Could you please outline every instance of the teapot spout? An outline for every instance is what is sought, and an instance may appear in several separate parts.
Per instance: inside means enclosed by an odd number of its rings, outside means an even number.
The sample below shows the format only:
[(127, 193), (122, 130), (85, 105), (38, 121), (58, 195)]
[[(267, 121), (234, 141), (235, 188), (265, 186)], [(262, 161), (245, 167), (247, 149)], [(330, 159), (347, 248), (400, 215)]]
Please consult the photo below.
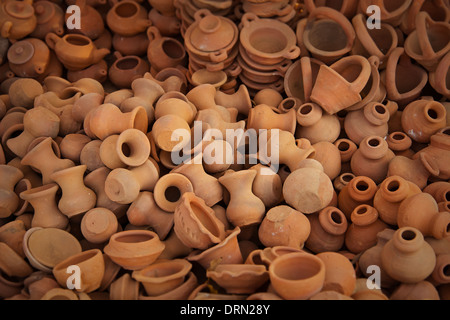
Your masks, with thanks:
[(106, 55), (110, 54), (110, 50), (106, 48), (103, 48), (96, 50), (93, 55), (94, 57), (94, 61), (98, 62), (99, 61), (103, 59)]

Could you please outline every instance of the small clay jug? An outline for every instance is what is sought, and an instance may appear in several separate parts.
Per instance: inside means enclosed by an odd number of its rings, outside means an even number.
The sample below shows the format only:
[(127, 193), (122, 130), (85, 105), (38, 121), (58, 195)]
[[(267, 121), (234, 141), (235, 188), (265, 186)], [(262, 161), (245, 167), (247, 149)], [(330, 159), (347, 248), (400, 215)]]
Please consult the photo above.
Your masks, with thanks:
[(20, 196), (23, 200), (28, 201), (31, 206), (33, 207), (34, 211), (32, 222), (32, 227), (52, 228), (65, 229), (68, 224), (68, 218), (58, 209), (56, 195), (59, 189), (58, 185), (54, 183), (45, 184), (45, 185), (21, 192)]
[(310, 236), (311, 227), (308, 219), (304, 214), (286, 205), (279, 205), (271, 208), (266, 214), (258, 229), (258, 238), (261, 242), (261, 243), (267, 247), (284, 246), (289, 246), (295, 248), (302, 249), (306, 240)]
[(424, 237), (432, 236), (437, 239), (442, 239), (448, 237), (449, 233), (448, 229), (450, 222), (450, 212), (439, 212), (436, 200), (429, 193), (422, 192), (411, 196), (402, 201), (398, 208), (397, 221), (398, 228), (407, 227), (413, 227), (420, 231)]
[(166, 15), (164, 14), (154, 7), (149, 11), (148, 17), (151, 21), (153, 26), (159, 29), (163, 36), (175, 37), (180, 34), (181, 22), (179, 18), (175, 15)]
[(154, 194), (155, 200), (159, 207), (164, 210), (168, 212), (174, 212), (175, 210), (182, 201), (182, 195), (189, 192), (193, 192), (193, 188), (192, 184), (189, 179), (185, 176), (179, 173), (170, 172), (170, 173), (163, 175), (156, 183), (154, 189)]
[(299, 252), (284, 255), (277, 258), (270, 264), (269, 271), (270, 281), (273, 288), (277, 295), (287, 300), (306, 300), (321, 291), (323, 287), (325, 279), (325, 266), (324, 261), (312, 254)]
[(388, 228), (388, 225), (379, 219), (378, 211), (372, 206), (365, 204), (361, 204), (354, 209), (351, 215), (351, 223), (348, 227), (345, 237), (345, 245), (347, 249), (353, 253), (358, 254), (363, 252), (376, 245), (377, 241), (377, 234), (387, 228)]
[(415, 228), (411, 227), (403, 227), (394, 232), (392, 239), (388, 241), (381, 251), (381, 263), (383, 268), (390, 277), (403, 283), (416, 283), (426, 279), (434, 270), (436, 263), (436, 256), (432, 247), (425, 241), (421, 232)]
[(74, 134), (69, 134), (64, 137), (61, 141), (59, 147), (60, 145), (61, 156), (71, 160), (75, 163), (80, 164), (80, 157), (81, 151), (88, 142), (92, 141), (92, 139), (83, 134), (79, 133), (72, 133)]
[(62, 36), (64, 32), (64, 22), (65, 22), (63, 9), (52, 1), (45, 1), (40, 1), (33, 4), (37, 20), (37, 25), (33, 32), (29, 36), (34, 37), (40, 39), (44, 39), (46, 34), (50, 32), (56, 33), (57, 35)]
[(306, 248), (315, 253), (331, 251), (338, 251), (343, 247), (345, 240), (345, 236), (348, 226), (347, 220), (342, 212), (338, 208), (329, 206), (323, 209), (319, 212), (307, 216), (310, 222), (311, 228), (311, 232), (309, 237), (305, 243)]
[(247, 129), (253, 129), (258, 131), (263, 130), (278, 129), (289, 132), (293, 134), (295, 133), (296, 125), (296, 112), (292, 109), (286, 113), (280, 113), (278, 109), (271, 108), (269, 105), (261, 104), (254, 107), (250, 110), (248, 114), (247, 125)]
[(315, 155), (313, 159), (321, 163), (324, 172), (332, 181), (339, 175), (341, 171), (341, 167), (340, 154), (339, 150), (332, 142), (326, 141), (321, 141), (312, 145), (315, 151)]
[(397, 226), (398, 209), (402, 201), (415, 194), (422, 192), (420, 188), (415, 184), (404, 179), (399, 176), (392, 176), (383, 180), (379, 187), (379, 188), (374, 197), (373, 202), (373, 206), (378, 210), (381, 221), (382, 220), (390, 225)]
[(37, 18), (31, 1), (9, 1), (3, 3), (0, 8), (0, 15), (2, 22), (0, 25), (1, 36), (13, 40), (18, 40), (23, 38), (32, 33), (35, 29), (37, 25)]
[(175, 114), (167, 114), (158, 118), (154, 123), (152, 129), (152, 135), (155, 142), (158, 147), (163, 150), (169, 152), (176, 152), (182, 149), (189, 144), (190, 140), (190, 128), (188, 123), (181, 117)]
[(347, 185), (343, 187), (338, 196), (338, 205), (339, 209), (343, 212), (348, 220), (350, 220), (352, 213), (356, 207), (363, 204), (372, 205), (375, 194), (378, 190), (378, 186), (376, 184), (371, 178), (364, 176), (355, 176)]
[(47, 33), (45, 40), (48, 46), (55, 51), (58, 58), (68, 70), (79, 70), (84, 69), (98, 62), (111, 52), (105, 48), (98, 49), (93, 43), (91, 39), (86, 36), (77, 34), (67, 34), (61, 38), (54, 33)]
[(428, 193), (439, 203), (440, 202), (449, 201), (450, 195), (450, 182), (441, 181), (437, 181), (429, 184), (424, 188), (423, 187), (423, 192)]
[(378, 136), (367, 136), (362, 140), (358, 149), (353, 155), (351, 161), (351, 168), (353, 173), (358, 176), (366, 176), (372, 179), (376, 184), (381, 183), (386, 176), (388, 171), (388, 167), (389, 163), (395, 155), (388, 147), (387, 142), (382, 138)]
[(105, 246), (104, 251), (116, 264), (127, 270), (139, 270), (155, 262), (164, 249), (165, 245), (160, 240), (156, 233), (148, 230), (128, 230), (115, 233), (111, 237), (108, 244)]
[(121, 1), (116, 3), (111, 7), (106, 16), (106, 23), (113, 33), (125, 36), (132, 36), (143, 32), (151, 25), (151, 21), (147, 18), (147, 10), (143, 6), (136, 2), (129, 0)]
[(245, 85), (241, 84), (236, 92), (232, 94), (227, 94), (219, 90), (215, 93), (215, 102), (219, 105), (223, 106), (227, 108), (236, 108), (240, 114), (247, 115), (252, 107), (252, 103), (251, 98), (249, 94), (248, 89)]
[(419, 99), (408, 104), (404, 109), (402, 113), (401, 120), (403, 131), (408, 134), (409, 137), (415, 141), (421, 143), (429, 143), (430, 137), (438, 131), (446, 126), (446, 118), (447, 112), (443, 104), (437, 101), (431, 100)]
[[(205, 122), (215, 129), (219, 130), (224, 140), (228, 140), (227, 137), (230, 138), (230, 135), (227, 135), (227, 130), (232, 131), (230, 132), (235, 132), (239, 130), (244, 130), (246, 124), (244, 120), (240, 120), (236, 122), (228, 121), (224, 121), (220, 113), (214, 109), (210, 109), (206, 109), (200, 110), (198, 112), (195, 120)], [(230, 109), (225, 108), (226, 111)], [(233, 137), (231, 134), (231, 140)]]
[(446, 5), (445, 1), (438, 0), (434, 0), (429, 2), (422, 0), (414, 1), (408, 9), (401, 23), (400, 27), (403, 32), (408, 35), (416, 29), (416, 18), (418, 13), (422, 11), (428, 13), (433, 20), (437, 22), (448, 22), (450, 19), (450, 11)]
[(24, 40), (18, 41), (9, 47), (7, 55), (9, 62), (9, 66), (12, 72), (22, 75), (22, 77), (35, 78), (43, 74), (49, 65), (50, 61), (50, 50), (44, 41), (36, 38), (28, 38)]
[(131, 88), (131, 84), (135, 79), (142, 78), (144, 74), (150, 70), (150, 67), (147, 61), (137, 56), (122, 56), (121, 52), (116, 51), (114, 54), (116, 59), (109, 69), (108, 72), (109, 78), (114, 85), (119, 88)]
[(2, 176), (2, 180), (0, 186), (1, 193), (0, 202), (0, 218), (6, 218), (13, 214), (19, 206), (19, 198), (14, 189), (15, 185), (23, 178), (23, 172), (17, 168), (9, 165), (2, 164), (0, 167), (0, 171)]

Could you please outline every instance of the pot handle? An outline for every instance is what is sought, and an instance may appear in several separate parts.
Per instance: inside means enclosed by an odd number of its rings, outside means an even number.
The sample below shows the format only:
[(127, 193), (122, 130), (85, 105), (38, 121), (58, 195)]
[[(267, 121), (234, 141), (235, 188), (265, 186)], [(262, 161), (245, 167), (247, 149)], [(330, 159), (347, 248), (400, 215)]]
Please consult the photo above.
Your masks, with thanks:
[(226, 74), (231, 77), (237, 77), (242, 71), (242, 69), (238, 63), (233, 63), (232, 65), (225, 70)]
[(299, 47), (297, 46), (293, 46), (289, 51), (284, 54), (283, 55), (284, 58), (294, 60), (292, 59), (296, 59), (300, 55), (301, 51)]
[(4, 22), (2, 27), (1, 30), (1, 36), (4, 38), (8, 38), (10, 35), (10, 30), (12, 29), (13, 25), (14, 24), (10, 21), (5, 21), (7, 22)]
[(427, 32), (428, 27), (434, 22), (426, 11), (422, 11), (417, 14), (416, 19), (416, 23), (415, 21), (416, 26), (418, 42), (424, 56), (435, 56), (436, 53), (433, 48), (430, 42), (429, 36)]
[(228, 55), (227, 51), (223, 49), (218, 51), (212, 52), (209, 54), (210, 60), (215, 63), (222, 62), (227, 59)]
[(276, 66), (275, 70), (276, 70), (282, 74), (280, 75), (285, 75), (285, 74), (292, 64), (292, 61), (287, 60)]
[(251, 22), (259, 20), (259, 17), (255, 14), (251, 12), (247, 12), (242, 16), (241, 23), (244, 26), (242, 27), (247, 27), (249, 26)]
[(197, 22), (197, 24), (200, 20), (209, 15), (212, 15), (211, 11), (207, 9), (203, 8), (195, 12), (194, 17), (195, 22)]
[(54, 50), (56, 45), (61, 39), (59, 36), (54, 33), (47, 33), (45, 37), (45, 41), (50, 48)]
[(150, 43), (151, 41), (157, 40), (161, 38), (161, 34), (158, 28), (154, 26), (150, 26), (147, 30), (147, 37)]

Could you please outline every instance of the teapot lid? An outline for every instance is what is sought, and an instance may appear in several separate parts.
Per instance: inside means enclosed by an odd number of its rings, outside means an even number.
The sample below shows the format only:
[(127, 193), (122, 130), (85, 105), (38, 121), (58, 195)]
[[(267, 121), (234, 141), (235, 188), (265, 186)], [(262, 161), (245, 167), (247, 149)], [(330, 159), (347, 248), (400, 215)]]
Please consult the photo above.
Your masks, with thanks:
[(23, 64), (30, 60), (33, 56), (35, 51), (34, 46), (30, 42), (26, 40), (22, 40), (15, 43), (10, 47), (7, 53), (7, 57), (10, 62), (14, 64)]
[(55, 8), (54, 4), (48, 1), (39, 1), (33, 5), (36, 15), (38, 24), (43, 24), (49, 21), (56, 14), (55, 12)]
[(11, 1), (6, 3), (5, 7), (5, 11), (11, 16), (15, 18), (21, 19), (25, 19), (29, 18), (33, 16), (35, 12), (33, 6), (25, 2), (17, 1)]

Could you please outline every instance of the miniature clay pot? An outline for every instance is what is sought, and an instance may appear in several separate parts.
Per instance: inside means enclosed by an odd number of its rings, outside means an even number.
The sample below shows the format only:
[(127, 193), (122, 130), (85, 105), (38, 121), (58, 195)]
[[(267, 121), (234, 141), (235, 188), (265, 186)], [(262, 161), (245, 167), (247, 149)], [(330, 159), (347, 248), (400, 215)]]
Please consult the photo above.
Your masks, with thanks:
[(330, 206), (323, 209), (319, 212), (307, 216), (310, 222), (311, 228), (310, 236), (308, 238), (305, 244), (306, 248), (315, 253), (340, 250), (344, 244), (345, 240), (345, 236), (348, 226), (347, 220), (341, 210), (335, 207)]
[(140, 288), (140, 283), (133, 279), (129, 273), (126, 273), (120, 277), (110, 284), (110, 300), (138, 300)]
[(92, 172), (93, 171), (97, 169), (105, 166), (101, 160), (100, 158), (99, 151), (102, 141), (97, 139), (93, 139), (93, 140), (89, 142), (85, 145), (81, 151), (80, 156), (80, 164), (85, 165), (87, 166), (87, 170)]
[(265, 166), (260, 163), (248, 168), (252, 170), (256, 170), (257, 174), (253, 183), (252, 190), (255, 195), (261, 199), (267, 208), (271, 208), (280, 202), (282, 198), (282, 181), (280, 176), (273, 170), (267, 166)]
[(144, 56), (147, 50), (149, 42), (145, 31), (135, 35), (129, 36), (125, 36), (115, 33), (112, 37), (112, 46), (115, 50), (119, 52), (124, 56), (140, 56), (138, 57)]
[(227, 94), (219, 90), (215, 93), (215, 100), (217, 104), (223, 106), (227, 108), (236, 108), (240, 114), (247, 115), (252, 107), (252, 102), (248, 90), (246, 86), (242, 84), (235, 93), (231, 94)]
[(105, 267), (102, 252), (98, 249), (90, 249), (77, 254), (73, 255), (57, 264), (53, 269), (53, 274), (59, 284), (63, 287), (67, 286), (71, 273), (67, 272), (68, 268), (73, 265), (79, 266), (81, 278), (79, 284), (80, 288), (75, 287), (75, 291), (88, 293), (97, 290), (100, 286), (104, 275)]
[(394, 131), (387, 136), (386, 140), (388, 143), (389, 149), (390, 149), (398, 156), (404, 156), (410, 158), (413, 156), (414, 152), (411, 148), (412, 144), (412, 139), (405, 133), (401, 131)]
[(338, 205), (340, 209), (345, 215), (349, 221), (352, 213), (357, 206), (364, 204), (372, 205), (374, 196), (378, 189), (377, 185), (371, 178), (364, 176), (356, 176), (341, 190), (338, 196)]
[(283, 98), (283, 96), (277, 91), (268, 87), (257, 92), (253, 97), (253, 101), (255, 105), (264, 104), (268, 105), (275, 108), (282, 102)]
[(238, 264), (219, 264), (215, 269), (207, 270), (206, 276), (213, 280), (229, 294), (250, 294), (255, 292), (269, 280), (269, 274), (266, 268), (260, 265)]
[(296, 123), (296, 115), (295, 110), (290, 110), (289, 112), (281, 114), (278, 109), (271, 108), (270, 106), (264, 104), (260, 104), (252, 108), (249, 112), (247, 122), (247, 129), (261, 130), (279, 129), (285, 131), (287, 131), (293, 134), (295, 133)]
[(106, 23), (113, 33), (125, 36), (132, 36), (143, 32), (151, 25), (151, 21), (147, 18), (147, 10), (143, 6), (136, 2), (127, 0), (115, 3), (108, 12), (106, 16)]
[(164, 249), (165, 245), (160, 240), (156, 233), (146, 230), (129, 230), (119, 232), (112, 235), (107, 245), (105, 246), (104, 251), (116, 264), (127, 270), (139, 270), (153, 263), (157, 259)]
[(111, 66), (108, 71), (109, 78), (113, 84), (120, 88), (131, 88), (131, 84), (135, 79), (142, 78), (145, 73), (149, 71), (150, 67), (147, 61), (137, 56), (123, 56), (116, 50), (115, 55), (117, 59)]
[(431, 18), (435, 21), (448, 22), (450, 18), (450, 14), (449, 10), (444, 1), (439, 0), (435, 0), (430, 2), (419, 0), (420, 1), (415, 1), (411, 4), (402, 20), (400, 27), (403, 32), (408, 35), (416, 29), (416, 18), (418, 13), (422, 11), (427, 12)]
[(158, 119), (164, 115), (171, 114), (179, 116), (185, 120), (191, 126), (198, 109), (189, 101), (185, 95), (180, 92), (173, 91), (169, 91), (161, 96), (156, 103), (155, 108), (155, 119)]
[(67, 34), (61, 38), (54, 33), (48, 33), (45, 39), (48, 46), (55, 51), (58, 58), (68, 70), (79, 70), (84, 69), (102, 60), (106, 55), (110, 53), (110, 50), (103, 48), (100, 49), (96, 48), (91, 39), (85, 36), (76, 34)]
[(91, 243), (103, 243), (109, 240), (110, 236), (115, 233), (118, 229), (118, 223), (116, 215), (108, 209), (104, 208), (96, 207), (86, 212), (83, 216), (81, 222), (81, 231), (85, 239)]
[(324, 252), (317, 254), (317, 257), (324, 262), (326, 271), (324, 284), (322, 290), (327, 291), (332, 290), (338, 292), (347, 296), (351, 296), (354, 291), (356, 287), (356, 274), (352, 264), (348, 258), (341, 254), (336, 252)]
[(290, 253), (276, 258), (271, 264), (269, 268), (269, 274), (272, 287), (279, 296), (287, 300), (305, 300), (322, 290), (325, 279), (325, 265), (321, 259), (311, 254), (305, 253)]
[[(208, 124), (213, 128), (219, 130), (224, 140), (227, 140), (227, 136), (230, 137), (230, 135), (227, 135), (227, 130), (232, 132), (236, 132), (238, 130), (244, 130), (246, 124), (244, 120), (236, 121), (238, 122), (230, 121), (225, 121), (219, 112), (214, 109), (210, 108), (211, 109), (207, 109), (199, 110), (195, 120), (204, 122)], [(230, 109), (225, 108), (226, 112)]]
[(0, 241), (4, 242), (22, 257), (25, 257), (23, 246), (23, 238), (26, 231), (24, 222), (19, 220), (14, 220), (7, 223), (0, 227)]
[(436, 256), (431, 246), (425, 241), (420, 231), (412, 227), (404, 227), (397, 230), (391, 240), (389, 240), (383, 248), (381, 254), (381, 260), (382, 266), (389, 275), (394, 279), (404, 283), (416, 283), (426, 279), (434, 270), (436, 262)]
[(324, 173), (332, 180), (333, 180), (339, 175), (341, 171), (341, 167), (340, 154), (339, 150), (332, 142), (326, 141), (321, 141), (312, 145), (315, 151), (315, 155), (313, 159), (317, 161), (322, 165)]
[(449, 100), (450, 94), (450, 85), (447, 79), (449, 78), (448, 73), (449, 68), (450, 64), (450, 54), (446, 54), (441, 60), (438, 65), (435, 71), (429, 72), (429, 83), (437, 92), (441, 94)]
[(154, 194), (155, 200), (158, 206), (162, 209), (168, 212), (174, 212), (178, 206), (183, 201), (182, 198), (185, 193), (193, 192), (193, 188), (192, 184), (188, 178), (180, 173), (176, 173), (172, 172), (164, 175), (156, 182), (154, 189)]
[(98, 62), (89, 66), (84, 69), (80, 70), (67, 70), (67, 79), (72, 82), (75, 82), (81, 79), (86, 78), (91, 78), (96, 80), (101, 83), (103, 83), (107, 80), (108, 68), (106, 61), (103, 59)]
[(311, 229), (309, 221), (304, 214), (285, 205), (279, 205), (281, 206), (272, 207), (266, 214), (258, 229), (258, 237), (262, 244), (263, 244), (267, 247), (282, 246), (290, 246), (296, 248), (302, 249), (306, 240), (309, 236)]
[(25, 259), (23, 258), (10, 247), (6, 244), (0, 241), (0, 254), (1, 252), (0, 261), (0, 271), (10, 277), (15, 277), (24, 278), (30, 275), (34, 271)]
[(19, 198), (14, 190), (15, 185), (23, 178), (23, 172), (17, 168), (8, 165), (2, 164), (0, 166), (0, 170), (2, 177), (2, 181), (0, 185), (1, 194), (0, 201), (0, 217), (4, 218), (8, 217), (15, 212), (19, 205)]
[(12, 72), (19, 75), (19, 73), (22, 77), (35, 78), (44, 73), (48, 66), (50, 61), (50, 51), (44, 41), (34, 38), (27, 38), (27, 39), (19, 41), (10, 46), (8, 50), (7, 57), (9, 61), (9, 66)]
[(162, 35), (165, 36), (174, 37), (180, 34), (181, 22), (179, 18), (175, 15), (166, 15), (164, 14), (154, 7), (149, 11), (148, 17), (151, 21), (153, 26), (159, 29)]
[(80, 157), (81, 151), (86, 144), (93, 140), (90, 138), (83, 134), (79, 133), (73, 133), (67, 135), (61, 140), (60, 144), (60, 148), (61, 156), (71, 160), (75, 163), (80, 163)]
[(390, 300), (400, 300), (404, 301), (409, 300), (440, 300), (439, 293), (433, 284), (428, 281), (421, 281), (413, 284), (401, 283), (392, 293), (389, 297)]
[(33, 4), (37, 20), (37, 25), (34, 31), (29, 36), (37, 38), (44, 39), (46, 34), (50, 32), (56, 33), (57, 35), (62, 36), (64, 32), (64, 13), (61, 7), (50, 1), (40, 1)]
[(11, 105), (19, 107), (24, 107), (28, 109), (34, 106), (34, 99), (44, 93), (43, 85), (36, 80), (28, 78), (20, 78), (15, 81), (11, 85), (8, 90), (9, 97)]
[(1, 36), (12, 40), (16, 40), (21, 39), (25, 37), (33, 32), (37, 25), (37, 18), (33, 7), (31, 2), (15, 1), (9, 1), (2, 4), (0, 8), (0, 15), (2, 19), (2, 22), (0, 26)]
[(168, 114), (163, 116), (162, 116), (155, 121), (152, 128), (152, 134), (156, 144), (161, 149), (169, 152), (178, 151), (190, 142), (187, 135), (190, 135), (190, 128), (188, 123), (182, 118), (177, 115), (173, 114)]

